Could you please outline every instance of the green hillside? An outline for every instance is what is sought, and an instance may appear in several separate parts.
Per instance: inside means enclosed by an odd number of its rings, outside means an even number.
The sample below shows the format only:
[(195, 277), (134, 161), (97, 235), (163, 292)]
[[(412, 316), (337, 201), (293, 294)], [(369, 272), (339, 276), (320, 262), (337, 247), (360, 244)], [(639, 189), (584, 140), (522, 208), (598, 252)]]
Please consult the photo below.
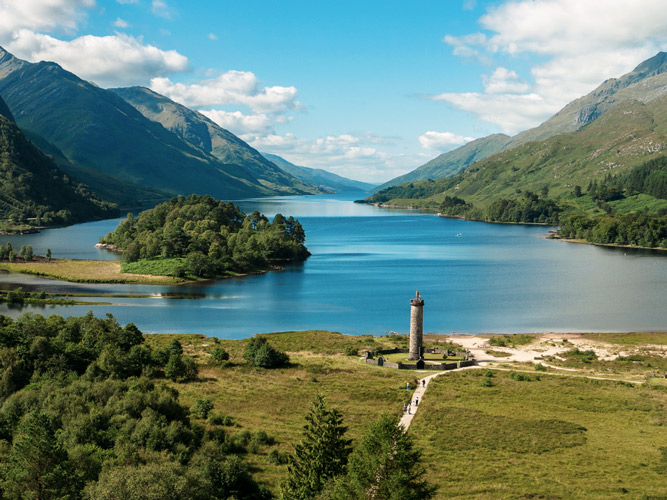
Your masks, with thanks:
[(141, 210), (155, 205), (170, 198), (169, 194), (147, 186), (126, 181), (103, 173), (93, 168), (74, 165), (58, 148), (33, 132), (24, 130), (24, 134), (44, 153), (52, 158), (61, 170), (79, 179), (86, 179), (87, 183), (102, 200), (114, 200), (121, 210)]
[(353, 191), (362, 191), (367, 192), (372, 190), (376, 186), (372, 184), (354, 180), (337, 175), (322, 169), (317, 169), (300, 166), (294, 164), (277, 155), (266, 153), (261, 154), (284, 171), (289, 173), (303, 180), (303, 181), (316, 186), (326, 191), (336, 192)]
[(167, 129), (203, 151), (212, 155), (225, 164), (238, 166), (247, 171), (265, 187), (267, 194), (314, 194), (320, 192), (317, 188), (282, 170), (265, 158), (257, 151), (235, 135), (221, 127), (200, 113), (192, 110), (144, 87), (109, 89), (134, 107), (147, 118), (162, 125)]
[[(126, 183), (144, 186), (172, 195), (177, 194), (204, 193), (225, 199), (278, 194), (285, 194), (284, 190), (258, 179), (242, 165), (225, 163), (211, 154), (184, 140), (158, 123), (148, 119), (123, 99), (114, 93), (84, 81), (53, 63), (42, 62), (34, 64), (19, 60), (0, 48), (0, 91), (20, 127), (43, 138), (61, 151), (71, 164), (75, 165), (82, 180), (102, 189), (110, 176)], [(102, 173), (103, 177), (87, 174), (92, 170)]]
[(513, 196), (524, 191), (540, 192), (546, 185), (551, 196), (568, 199), (575, 186), (586, 187), (591, 180), (603, 180), (606, 175), (623, 173), (647, 160), (662, 154), (662, 150), (667, 147), (667, 95), (645, 104), (637, 101), (627, 101), (619, 104), (599, 119), (577, 132), (561, 134), (544, 141), (532, 142), (508, 151), (502, 152), (474, 164), (456, 177), (406, 184), (385, 190), (369, 197), (369, 201), (384, 203), (398, 203), (402, 199), (410, 200), (408, 204), (423, 207), (438, 208), (446, 196), (456, 196), (476, 204), (487, 204), (495, 198)]
[(571, 102), (556, 114), (540, 125), (511, 137), (500, 134), (480, 138), (452, 151), (443, 154), (411, 172), (391, 180), (377, 188), (376, 192), (386, 188), (408, 182), (454, 176), (470, 165), (500, 151), (508, 150), (533, 141), (543, 141), (558, 134), (577, 131), (602, 116), (614, 106), (629, 99), (648, 103), (664, 94), (667, 83), (667, 53), (662, 52), (638, 65), (634, 70), (618, 78), (608, 79), (590, 93)]
[[(384, 190), (366, 199), (367, 202), (391, 205), (419, 207), (480, 220), (507, 222), (538, 222), (556, 224), (565, 222), (572, 214), (585, 214), (596, 218), (588, 221), (583, 229), (570, 235), (601, 243), (636, 244), (647, 243), (640, 246), (662, 246), (667, 240), (666, 228), (667, 198), (658, 186), (664, 180), (664, 151), (667, 147), (667, 94), (646, 103), (628, 100), (615, 105), (605, 114), (579, 131), (561, 134), (544, 141), (532, 142), (492, 156), (471, 166), (456, 177), (404, 184)], [(645, 210), (659, 218), (654, 234), (635, 238), (616, 234), (593, 237), (593, 227), (605, 217)], [(645, 168), (645, 164), (655, 171), (639, 188), (628, 180), (636, 167)], [(617, 221), (613, 224), (636, 225), (636, 221)]]
[(493, 134), (493, 135), (474, 140), (454, 150), (442, 154), (418, 168), (408, 173), (393, 179), (375, 188), (375, 192), (408, 182), (454, 176), (462, 171), (469, 165), (505, 149), (510, 140), (509, 136), (502, 134)]
[(34, 144), (27, 139), (13, 121), (8, 118), (2, 110), (7, 108), (0, 98), (0, 216), (3, 220), (3, 226), (10, 229), (15, 226), (64, 224), (117, 216), (118, 212), (117, 207), (97, 199), (86, 185), (81, 184), (61, 171), (51, 159), (43, 154)]

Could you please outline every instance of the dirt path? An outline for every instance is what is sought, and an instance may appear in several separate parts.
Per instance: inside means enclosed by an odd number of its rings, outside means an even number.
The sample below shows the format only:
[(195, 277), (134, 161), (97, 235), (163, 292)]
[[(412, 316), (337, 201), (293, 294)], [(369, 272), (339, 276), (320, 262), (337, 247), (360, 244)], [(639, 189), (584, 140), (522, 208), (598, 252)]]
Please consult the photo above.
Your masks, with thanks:
[[(413, 393), (411, 397), (409, 408), (409, 412), (405, 412), (398, 424), (403, 426), (406, 431), (409, 427), (413, 418), (419, 409), (420, 405), (414, 405), (416, 399), (420, 404), (431, 380), (432, 379), (443, 374), (457, 371), (482, 368), (479, 366), (469, 366), (471, 367), (466, 367), (443, 371), (431, 374), (426, 376), (422, 379), (419, 380), (419, 385)], [(423, 374), (428, 372), (419, 372)], [(421, 384), (423, 380), (425, 384)]]

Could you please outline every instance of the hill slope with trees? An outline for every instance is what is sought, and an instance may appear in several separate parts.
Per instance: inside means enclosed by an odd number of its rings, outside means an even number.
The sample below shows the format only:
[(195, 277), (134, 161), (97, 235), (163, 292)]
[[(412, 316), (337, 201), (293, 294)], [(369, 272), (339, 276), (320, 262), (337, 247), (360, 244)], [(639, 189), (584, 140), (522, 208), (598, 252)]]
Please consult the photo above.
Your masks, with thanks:
[(0, 99), (0, 214), (8, 227), (27, 225), (45, 226), (52, 225), (59, 225), (117, 216), (118, 210), (116, 206), (100, 200), (91, 192), (90, 188), (62, 172), (51, 159), (45, 155), (25, 136), (14, 122), (3, 100)]
[[(667, 94), (646, 103), (628, 100), (615, 105), (601, 117), (576, 132), (560, 134), (544, 141), (532, 142), (492, 156), (474, 164), (456, 177), (404, 184), (384, 190), (365, 200), (372, 203), (427, 208), (449, 215), (496, 222), (533, 222), (554, 224), (565, 223), (571, 215), (585, 215), (593, 218), (584, 224), (585, 230), (566, 231), (568, 235), (576, 234), (592, 242), (664, 247), (667, 239), (663, 229), (667, 203), (663, 190), (667, 133)], [(646, 212), (656, 226), (649, 237), (634, 237), (632, 231), (593, 238), (593, 227), (604, 217), (632, 213)]]

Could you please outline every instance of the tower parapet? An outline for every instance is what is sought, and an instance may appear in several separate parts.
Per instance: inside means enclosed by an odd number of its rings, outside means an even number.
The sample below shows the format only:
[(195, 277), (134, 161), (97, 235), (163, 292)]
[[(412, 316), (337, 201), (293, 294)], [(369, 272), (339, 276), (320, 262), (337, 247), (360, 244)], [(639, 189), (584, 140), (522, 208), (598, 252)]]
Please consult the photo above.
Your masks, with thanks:
[(409, 351), (408, 360), (419, 360), (422, 356), (423, 332), (423, 311), (424, 301), (421, 297), (419, 291), (416, 292), (416, 297), (411, 299), (411, 315), (409, 341)]

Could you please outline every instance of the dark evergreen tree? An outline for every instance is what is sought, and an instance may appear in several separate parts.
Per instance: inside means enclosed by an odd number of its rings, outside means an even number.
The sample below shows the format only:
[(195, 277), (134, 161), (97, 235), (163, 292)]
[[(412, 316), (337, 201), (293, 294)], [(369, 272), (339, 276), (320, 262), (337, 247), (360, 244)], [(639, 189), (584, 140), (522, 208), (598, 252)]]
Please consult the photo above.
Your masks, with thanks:
[(327, 482), (344, 473), (351, 449), (350, 445), (351, 441), (345, 438), (347, 427), (343, 426), (342, 415), (335, 409), (328, 409), (323, 396), (319, 395), (314, 401), (305, 418), (307, 423), (304, 427), (303, 440), (295, 446), (294, 453), (289, 459), (287, 476), (281, 487), (281, 496), (283, 500), (309, 500), (314, 498), (323, 488)]
[(8, 500), (17, 499), (32, 499), (43, 500), (60, 499), (64, 500), (78, 498), (77, 492), (81, 487), (78, 482), (66, 452), (56, 438), (48, 418), (44, 414), (34, 411), (25, 416), (20, 423), (15, 434), (8, 464), (4, 471), (3, 485), (4, 495)]
[(357, 445), (349, 458), (346, 477), (336, 483), (334, 493), (329, 493), (329, 497), (339, 500), (427, 500), (434, 497), (436, 488), (424, 479), (425, 471), (420, 462), (421, 452), (415, 449), (413, 440), (398, 423), (398, 418), (384, 415), (372, 425)]

